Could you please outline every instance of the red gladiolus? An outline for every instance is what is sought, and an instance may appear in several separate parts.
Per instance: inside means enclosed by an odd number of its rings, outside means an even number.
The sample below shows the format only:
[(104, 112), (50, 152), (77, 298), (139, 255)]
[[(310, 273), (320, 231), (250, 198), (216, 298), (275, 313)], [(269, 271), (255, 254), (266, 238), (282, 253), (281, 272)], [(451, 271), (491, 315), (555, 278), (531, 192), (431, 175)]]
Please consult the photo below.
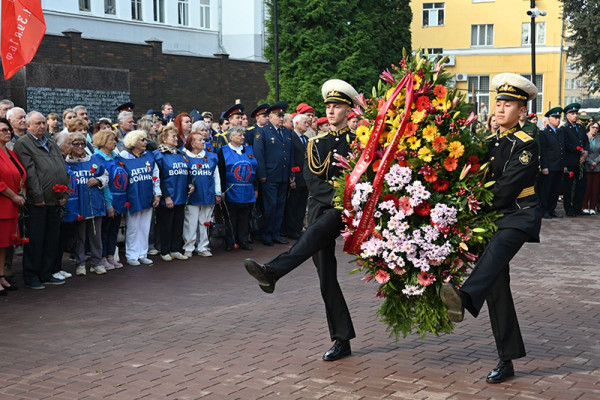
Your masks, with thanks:
[(431, 205), (425, 201), (414, 208), (415, 213), (419, 214), (417, 215), (425, 216), (429, 215), (431, 209)]
[(25, 237), (21, 239), (21, 243), (24, 244), (26, 244), (30, 242), (30, 239), (27, 237)]
[(129, 202), (125, 202), (125, 206), (128, 210), (130, 207), (130, 203)]

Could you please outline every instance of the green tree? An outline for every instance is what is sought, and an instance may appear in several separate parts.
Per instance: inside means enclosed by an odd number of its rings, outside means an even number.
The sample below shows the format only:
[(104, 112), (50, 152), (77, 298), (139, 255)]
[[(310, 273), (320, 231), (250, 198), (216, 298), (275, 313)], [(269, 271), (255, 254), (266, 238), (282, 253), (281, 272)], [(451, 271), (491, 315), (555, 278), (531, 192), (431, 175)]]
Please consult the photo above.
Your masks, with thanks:
[[(403, 47), (410, 51), (411, 42), (410, 27), (412, 14), (409, 4), (411, 0), (277, 0), (278, 22), (280, 100), (288, 102), (292, 107), (301, 102), (307, 102), (322, 113), (324, 109), (320, 92), (321, 85), (328, 79), (335, 78), (346, 80), (356, 88), (358, 92), (370, 91), (382, 70), (401, 60)], [(272, 17), (267, 23), (269, 35), (265, 56), (271, 63), (271, 67), (266, 74), (267, 81), (270, 87), (269, 101), (273, 102), (275, 98), (273, 23)], [(272, 0), (265, 0), (267, 5), (272, 10)]]
[(567, 39), (569, 43), (568, 57), (572, 57), (573, 61), (580, 70), (584, 71), (580, 76), (585, 77), (591, 91), (595, 91), (600, 89), (600, 57), (598, 51), (600, 48), (600, 0), (561, 0), (563, 3), (565, 18), (567, 23)]

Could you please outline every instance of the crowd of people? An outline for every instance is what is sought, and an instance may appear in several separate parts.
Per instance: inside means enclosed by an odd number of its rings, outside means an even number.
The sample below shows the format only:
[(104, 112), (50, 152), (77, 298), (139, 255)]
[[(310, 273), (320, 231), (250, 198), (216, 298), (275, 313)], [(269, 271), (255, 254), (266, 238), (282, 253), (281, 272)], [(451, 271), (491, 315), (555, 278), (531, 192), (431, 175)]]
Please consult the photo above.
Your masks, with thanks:
[[(52, 112), (45, 116), (36, 111), (26, 111), (6, 99), (0, 101), (0, 194), (0, 296), (17, 287), (6, 278), (12, 278), (12, 263), (15, 252), (23, 252), (23, 277), (26, 287), (43, 290), (46, 285), (61, 285), (74, 274), (65, 270), (65, 253), (75, 262), (74, 275), (83, 276), (88, 272), (104, 274), (125, 264), (136, 266), (154, 264), (150, 256), (159, 255), (163, 261), (187, 260), (194, 256), (211, 257), (210, 234), (223, 229), (225, 251), (236, 249), (251, 251), (256, 240), (268, 246), (290, 243), (285, 238), (297, 240), (303, 231), (309, 191), (302, 177), (304, 155), (309, 138), (329, 131), (328, 118), (315, 116), (314, 109), (305, 103), (299, 104), (295, 113), (287, 113), (287, 103), (261, 104), (249, 114), (257, 122), (250, 126), (242, 104), (234, 104), (215, 122), (210, 111), (174, 114), (172, 105), (164, 103), (159, 111), (150, 110), (135, 121), (132, 102), (119, 105), (116, 124), (104, 117), (91, 121), (86, 106), (80, 105), (65, 110), (60, 114)], [(117, 256), (117, 241), (124, 230), (124, 259)], [(347, 122), (355, 128), (359, 119), (352, 113)]]

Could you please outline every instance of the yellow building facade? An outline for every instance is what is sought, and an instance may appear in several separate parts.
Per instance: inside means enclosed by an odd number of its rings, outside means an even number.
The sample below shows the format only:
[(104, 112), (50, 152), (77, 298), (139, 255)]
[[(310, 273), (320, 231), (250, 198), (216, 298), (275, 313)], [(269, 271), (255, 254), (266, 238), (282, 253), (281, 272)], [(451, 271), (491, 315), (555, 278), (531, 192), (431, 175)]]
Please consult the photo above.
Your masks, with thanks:
[[(520, 74), (530, 79), (532, 70), (530, 33), (531, 19), (527, 12), (530, 8), (530, 0), (449, 0), (442, 2), (425, 0), (411, 0), (413, 16), (411, 27), (413, 49), (427, 49), (429, 54), (443, 54), (449, 56), (448, 71), (455, 75), (456, 87), (465, 93), (471, 102), (474, 93), (479, 106), (485, 103), (487, 110), (492, 111), (495, 98), (494, 88), (490, 86), (494, 76), (500, 73), (509, 72)], [(566, 61), (566, 47), (561, 51), (561, 33), (563, 28), (562, 5), (558, 0), (536, 0), (536, 8), (548, 14), (536, 17), (536, 84), (538, 88), (537, 113), (542, 114), (552, 107), (563, 104)]]

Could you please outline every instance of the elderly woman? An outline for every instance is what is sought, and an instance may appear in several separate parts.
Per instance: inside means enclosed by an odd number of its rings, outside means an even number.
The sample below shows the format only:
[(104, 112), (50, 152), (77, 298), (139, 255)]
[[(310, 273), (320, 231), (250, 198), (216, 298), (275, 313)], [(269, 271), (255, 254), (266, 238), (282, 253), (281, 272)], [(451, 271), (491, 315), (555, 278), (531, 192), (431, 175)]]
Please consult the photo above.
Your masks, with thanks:
[(590, 147), (589, 153), (585, 161), (587, 176), (587, 182), (586, 191), (583, 204), (583, 212), (586, 214), (595, 215), (598, 193), (600, 186), (600, 135), (598, 135), (600, 127), (599, 123), (595, 122), (589, 126), (588, 136)]
[(258, 164), (255, 157), (251, 146), (244, 146), (244, 128), (240, 126), (230, 127), (228, 134), (229, 143), (219, 149), (218, 158), (218, 166), (221, 179), (221, 189), (225, 210), (225, 220), (227, 231), (225, 239), (226, 251), (230, 251), (237, 246), (245, 250), (253, 249), (248, 243), (250, 213), (256, 200), (254, 185), (256, 170)]
[(101, 238), (102, 220), (106, 213), (103, 190), (108, 184), (108, 174), (105, 168), (97, 163), (85, 152), (86, 138), (82, 133), (72, 133), (72, 150), (65, 160), (69, 174), (74, 177), (71, 195), (65, 207), (66, 211), (63, 220), (67, 222), (75, 222), (77, 239), (75, 253), (77, 266), (75, 275), (86, 276), (86, 258), (85, 251), (86, 239), (89, 245), (91, 255), (90, 260), (92, 265), (90, 271), (100, 274), (105, 274), (106, 270), (102, 263), (102, 243)]
[(10, 284), (6, 279), (4, 275), (4, 270), (7, 248), (10, 246), (21, 244), (22, 240), (18, 230), (18, 223), (19, 209), (25, 205), (24, 190), (25, 190), (24, 183), (27, 177), (26, 171), (18, 159), (15, 153), (7, 148), (6, 144), (10, 142), (15, 132), (6, 118), (0, 118), (0, 195), (0, 238), (0, 296), (5, 296), (8, 291), (18, 289)]
[[(219, 172), (217, 168), (218, 158), (215, 153), (205, 148), (205, 136), (199, 132), (193, 132), (188, 136), (185, 146), (184, 154), (187, 156), (190, 173), (195, 190), (188, 200), (184, 215), (184, 222), (183, 235), (185, 256), (190, 257), (195, 248), (196, 253), (204, 257), (212, 256), (209, 247), (209, 242), (207, 224), (210, 225), (214, 204), (221, 204), (221, 186)], [(201, 121), (197, 121), (203, 124), (208, 125)]]
[(86, 139), (86, 146), (84, 149), (87, 154), (91, 156), (94, 150), (92, 144), (87, 140), (89, 139), (88, 134), (89, 124), (86, 120), (79, 118), (74, 118), (69, 121), (68, 126), (68, 133), (75, 133), (82, 134)]
[(153, 153), (160, 172), (160, 177), (162, 197), (159, 205), (156, 210), (157, 224), (160, 240), (160, 256), (165, 261), (170, 261), (174, 259), (187, 260), (186, 256), (182, 254), (183, 248), (183, 241), (184, 209), (189, 197), (195, 191), (188, 173), (188, 161), (178, 149), (178, 137), (177, 128), (171, 125), (160, 127), (158, 136), (159, 148)]
[(92, 160), (105, 168), (108, 174), (108, 186), (104, 188), (104, 197), (106, 209), (106, 216), (102, 222), (102, 229), (101, 233), (102, 243), (102, 265), (108, 270), (124, 267), (122, 263), (117, 262), (114, 258), (119, 227), (120, 227), (121, 217), (127, 210), (125, 206), (127, 195), (127, 174), (124, 168), (118, 164), (115, 159), (116, 154), (115, 151), (117, 140), (116, 132), (112, 130), (101, 130), (94, 135), (95, 154), (92, 156)]
[(204, 139), (205, 144), (205, 148), (209, 151), (214, 152), (214, 148), (212, 145), (211, 127), (210, 124), (204, 121), (196, 121), (192, 126), (192, 133), (197, 132), (201, 134)]
[(144, 131), (137, 130), (128, 133), (124, 139), (125, 149), (116, 158), (117, 164), (124, 168), (128, 176), (127, 187), (127, 201), (125, 205), (127, 212), (126, 243), (126, 257), (128, 265), (137, 266), (141, 264), (152, 265), (152, 261), (147, 258), (148, 248), (148, 237), (152, 216), (152, 210), (159, 205), (161, 194), (159, 172), (153, 154), (146, 150), (147, 139)]
[(158, 148), (158, 143), (156, 139), (158, 130), (161, 125), (159, 120), (156, 115), (146, 115), (138, 120), (137, 124), (138, 130), (146, 132), (146, 136), (148, 140), (146, 150), (152, 152)]

